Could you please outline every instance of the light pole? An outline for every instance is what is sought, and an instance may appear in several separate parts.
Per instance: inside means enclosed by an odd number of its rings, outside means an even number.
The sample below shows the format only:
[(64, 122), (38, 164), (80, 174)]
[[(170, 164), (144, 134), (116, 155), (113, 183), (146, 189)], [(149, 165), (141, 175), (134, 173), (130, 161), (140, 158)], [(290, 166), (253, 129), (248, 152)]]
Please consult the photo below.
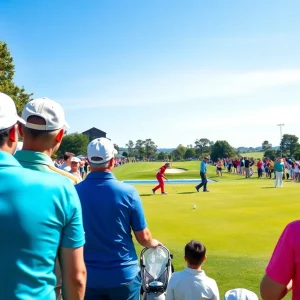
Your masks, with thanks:
[(282, 147), (281, 143), (282, 139), (282, 127), (285, 125), (283, 124), (278, 124), (276, 125), (280, 127), (280, 143), (281, 155), (281, 159), (282, 157)]

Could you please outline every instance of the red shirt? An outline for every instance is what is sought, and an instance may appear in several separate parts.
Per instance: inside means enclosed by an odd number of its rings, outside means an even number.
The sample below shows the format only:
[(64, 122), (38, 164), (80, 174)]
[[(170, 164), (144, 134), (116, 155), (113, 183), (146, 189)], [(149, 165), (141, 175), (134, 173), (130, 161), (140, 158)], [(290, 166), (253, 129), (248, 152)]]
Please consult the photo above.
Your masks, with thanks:
[(157, 174), (157, 175), (162, 176), (165, 172), (167, 168), (168, 167), (162, 166), (159, 170)]
[(257, 163), (257, 167), (260, 168), (262, 167), (263, 163), (262, 161), (258, 161)]

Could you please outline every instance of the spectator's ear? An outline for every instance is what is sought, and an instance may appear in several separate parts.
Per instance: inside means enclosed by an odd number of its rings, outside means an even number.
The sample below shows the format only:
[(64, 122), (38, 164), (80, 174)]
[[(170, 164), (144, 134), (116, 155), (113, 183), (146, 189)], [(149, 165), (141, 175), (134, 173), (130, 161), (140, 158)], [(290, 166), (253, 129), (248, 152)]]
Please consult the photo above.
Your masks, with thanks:
[(10, 141), (16, 143), (14, 142), (18, 142), (18, 129), (17, 129), (18, 127), (16, 123), (11, 129), (9, 132), (9, 139)]
[(23, 131), (22, 124), (19, 123), (18, 126), (18, 131), (21, 137), (23, 138), (24, 134), (23, 136)]
[(61, 143), (64, 135), (64, 131), (65, 133), (64, 129), (60, 129), (56, 137), (56, 139), (57, 143)]
[(202, 263), (203, 263), (207, 260), (207, 256), (205, 254), (205, 256)]

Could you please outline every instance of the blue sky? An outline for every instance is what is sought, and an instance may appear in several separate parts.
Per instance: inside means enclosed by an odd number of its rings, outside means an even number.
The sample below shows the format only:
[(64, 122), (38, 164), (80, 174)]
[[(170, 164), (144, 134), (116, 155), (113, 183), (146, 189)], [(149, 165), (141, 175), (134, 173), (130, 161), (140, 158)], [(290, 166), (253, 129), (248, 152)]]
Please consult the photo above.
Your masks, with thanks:
[(120, 146), (124, 146), (129, 140), (152, 138), (159, 147), (175, 147), (179, 144), (193, 144), (196, 139), (205, 137), (214, 141), (225, 138), (234, 146), (258, 146), (266, 139), (275, 145), (279, 144), (279, 132), (278, 123), (284, 123), (283, 132), (300, 135), (300, 60), (299, 56), (300, 40), (300, 1), (254, 0), (210, 0), (171, 1), (167, 0), (138, 1), (134, 0), (45, 1), (41, 0), (0, 0), (0, 40), (7, 42), (16, 66), (15, 82), (25, 87), (28, 92), (33, 92), (35, 98), (46, 96), (61, 103), (65, 109), (71, 132), (82, 132), (93, 126), (105, 131), (112, 140)]

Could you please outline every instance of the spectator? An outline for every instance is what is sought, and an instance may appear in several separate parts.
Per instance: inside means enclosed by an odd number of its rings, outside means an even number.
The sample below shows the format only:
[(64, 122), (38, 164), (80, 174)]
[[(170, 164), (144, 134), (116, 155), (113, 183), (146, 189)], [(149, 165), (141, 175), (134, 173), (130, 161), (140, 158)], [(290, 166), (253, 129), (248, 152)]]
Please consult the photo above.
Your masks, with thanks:
[(262, 172), (263, 162), (260, 158), (257, 163), (257, 166), (258, 178), (262, 178)]
[(189, 300), (193, 299), (202, 300), (210, 299), (213, 300), (219, 300), (219, 293), (216, 281), (206, 276), (205, 272), (202, 269), (202, 265), (206, 260), (206, 249), (204, 245), (200, 242), (192, 240), (192, 241), (185, 245), (185, 256), (184, 258), (187, 264), (187, 268), (183, 271), (174, 273), (171, 278), (168, 285), (167, 290), (166, 300), (178, 300), (176, 299)]
[(251, 162), (249, 158), (247, 156), (246, 158), (245, 156), (244, 161), (245, 177), (248, 178), (250, 178), (250, 170)]
[(263, 300), (272, 300), (283, 299), (288, 292), (292, 289), (292, 299), (296, 300), (300, 299), (300, 243), (299, 237), (300, 235), (300, 221), (298, 220), (287, 225), (282, 234), (275, 248), (270, 261), (266, 269), (266, 273), (261, 282), (260, 291)]
[(285, 168), (284, 164), (281, 158), (279, 157), (274, 164), (275, 176), (275, 188), (279, 186), (280, 187), (282, 187), (283, 175)]
[[(80, 182), (77, 177), (57, 168), (51, 158), (51, 157), (58, 149), (64, 135), (64, 128), (68, 125), (65, 119), (63, 108), (59, 104), (52, 100), (45, 98), (41, 98), (30, 101), (24, 108), (22, 112), (22, 117), (27, 123), (19, 126), (19, 131), (23, 139), (23, 149), (15, 153), (15, 157), (23, 167), (43, 172), (52, 172), (60, 174), (69, 179), (74, 184)], [(56, 264), (57, 287), (56, 291), (58, 296), (61, 292), (62, 279), (58, 260)]]
[(70, 172), (71, 170), (71, 160), (73, 156), (74, 158), (75, 154), (70, 152), (66, 152), (64, 155), (64, 162), (61, 164), (60, 169), (65, 170), (63, 171)]
[(79, 183), (80, 182), (82, 181), (82, 177), (81, 177), (79, 168), (80, 166), (81, 160), (77, 157), (72, 157), (71, 162), (71, 169), (70, 173), (76, 177), (77, 177)]
[(56, 102), (47, 98), (40, 98), (31, 101), (25, 106), (22, 112), (22, 118), (26, 121), (25, 125), (19, 125), (19, 131), (23, 139), (23, 147), (21, 151), (17, 151), (15, 155), (16, 159), (23, 165), (21, 166), (28, 168), (45, 172), (55, 172), (67, 177), (75, 184), (79, 182), (77, 178), (68, 172), (58, 169), (52, 161), (51, 156), (58, 150), (63, 138), (65, 130), (68, 125), (65, 119), (63, 108)]
[(18, 117), (13, 99), (0, 92), (0, 182), (5, 184), (0, 184), (0, 233), (2, 238), (0, 259), (1, 299), (9, 300), (22, 299), (55, 299), (55, 288), (56, 280), (54, 272), (56, 255), (59, 250), (63, 268), (64, 290), (64, 300), (82, 300), (84, 295), (86, 276), (83, 255), (84, 234), (82, 224), (80, 203), (74, 187), (69, 181), (56, 174), (46, 173), (42, 176), (37, 172), (23, 168), (12, 155), (15, 151), (18, 139), (17, 128), (17, 122), (25, 124), (25, 121)]
[(153, 239), (147, 226), (140, 198), (135, 188), (127, 184), (117, 181), (112, 172), (115, 163), (114, 156), (117, 153), (112, 142), (108, 139), (104, 138), (97, 138), (89, 143), (87, 151), (90, 164), (91, 172), (87, 175), (86, 179), (76, 186), (82, 206), (84, 227), (86, 236), (86, 243), (84, 253), (84, 257), (88, 273), (87, 287), (85, 300), (104, 299), (115, 299), (122, 300), (124, 299), (139, 300), (141, 282), (138, 261), (131, 235), (132, 230), (139, 244), (145, 247), (153, 248), (161, 244), (157, 240)]

